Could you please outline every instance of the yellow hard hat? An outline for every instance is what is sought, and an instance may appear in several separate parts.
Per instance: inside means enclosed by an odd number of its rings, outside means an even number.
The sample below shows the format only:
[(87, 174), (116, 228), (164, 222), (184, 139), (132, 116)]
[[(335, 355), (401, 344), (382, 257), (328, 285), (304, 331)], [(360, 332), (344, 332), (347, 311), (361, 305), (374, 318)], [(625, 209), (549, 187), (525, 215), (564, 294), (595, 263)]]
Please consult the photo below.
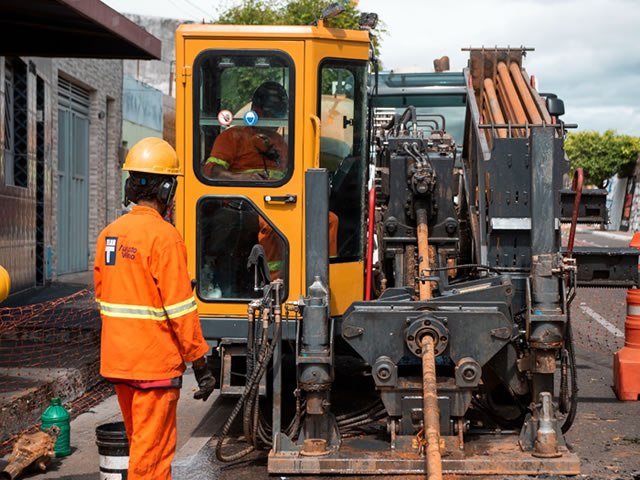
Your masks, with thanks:
[(164, 175), (181, 175), (179, 161), (176, 152), (172, 146), (162, 139), (155, 137), (147, 137), (136, 143), (129, 151), (124, 164), (121, 170)]
[(4, 301), (8, 296), (10, 292), (10, 288), (11, 284), (9, 274), (5, 268), (0, 265), (0, 302)]

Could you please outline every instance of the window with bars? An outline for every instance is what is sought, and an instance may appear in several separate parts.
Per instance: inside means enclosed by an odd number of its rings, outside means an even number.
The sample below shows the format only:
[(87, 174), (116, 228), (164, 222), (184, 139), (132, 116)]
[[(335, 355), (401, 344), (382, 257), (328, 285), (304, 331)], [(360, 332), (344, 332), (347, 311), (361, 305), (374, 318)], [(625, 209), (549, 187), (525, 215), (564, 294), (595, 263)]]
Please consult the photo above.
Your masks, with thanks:
[(19, 59), (6, 60), (5, 67), (5, 158), (5, 185), (28, 188), (27, 125), (27, 71), (26, 64)]

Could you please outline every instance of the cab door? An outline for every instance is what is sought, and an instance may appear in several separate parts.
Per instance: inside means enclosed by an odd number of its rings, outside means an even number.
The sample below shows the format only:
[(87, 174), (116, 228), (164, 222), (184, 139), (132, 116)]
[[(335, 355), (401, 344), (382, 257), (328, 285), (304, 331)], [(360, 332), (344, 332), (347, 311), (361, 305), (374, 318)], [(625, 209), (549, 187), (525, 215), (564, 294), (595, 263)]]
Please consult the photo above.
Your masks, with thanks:
[(366, 223), (365, 197), (367, 176), (367, 78), (368, 42), (352, 42), (342, 39), (334, 40), (323, 39), (307, 43), (306, 49), (308, 83), (313, 85), (314, 96), (306, 101), (312, 102), (309, 107), (319, 119), (320, 131), (318, 167), (327, 169), (330, 174), (329, 225), (330, 238), (329, 281), (332, 315), (342, 315), (351, 303), (363, 299), (364, 287), (364, 266)]
[(184, 199), (184, 237), (187, 245), (195, 245), (195, 255), (189, 254), (189, 261), (197, 279), (196, 293), (200, 304), (199, 311), (202, 316), (245, 316), (247, 302), (262, 295), (254, 289), (254, 268), (248, 268), (248, 260), (255, 246), (259, 246), (266, 257), (270, 279), (284, 279), (285, 298), (298, 298), (301, 293), (301, 277), (303, 202), (301, 198), (304, 169), (302, 165), (302, 130), (298, 126), (302, 110), (304, 50), (303, 41), (272, 39), (268, 42), (256, 40), (218, 38), (214, 41), (194, 38), (184, 41), (185, 87), (185, 153), (186, 159)]

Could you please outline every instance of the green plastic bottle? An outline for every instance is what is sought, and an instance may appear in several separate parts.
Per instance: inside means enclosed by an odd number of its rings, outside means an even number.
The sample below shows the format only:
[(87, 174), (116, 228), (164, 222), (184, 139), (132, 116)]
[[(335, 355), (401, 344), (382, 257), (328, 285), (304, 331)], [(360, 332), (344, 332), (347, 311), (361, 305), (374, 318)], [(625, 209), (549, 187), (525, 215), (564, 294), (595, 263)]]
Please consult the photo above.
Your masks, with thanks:
[(55, 443), (54, 450), (56, 457), (62, 457), (71, 454), (70, 439), (70, 416), (66, 409), (62, 406), (60, 398), (56, 397), (51, 399), (50, 404), (41, 416), (41, 430), (45, 430), (56, 424), (60, 429), (60, 432)]

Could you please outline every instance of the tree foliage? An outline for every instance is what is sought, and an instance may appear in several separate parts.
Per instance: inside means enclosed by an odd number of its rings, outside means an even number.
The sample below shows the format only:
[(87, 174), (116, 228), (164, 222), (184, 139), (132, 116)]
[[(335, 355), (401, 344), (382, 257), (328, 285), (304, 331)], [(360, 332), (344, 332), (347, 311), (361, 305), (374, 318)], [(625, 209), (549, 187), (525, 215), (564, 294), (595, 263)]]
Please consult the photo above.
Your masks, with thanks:
[[(317, 20), (324, 9), (337, 0), (242, 0), (240, 4), (230, 8), (222, 13), (215, 23), (245, 25), (307, 25)], [(345, 8), (344, 12), (337, 16), (326, 20), (325, 25), (332, 28), (349, 29), (359, 29), (359, 20), (361, 12), (357, 6), (357, 2), (350, 0), (342, 1)], [(376, 54), (379, 50), (379, 37), (372, 33), (372, 41)], [(378, 33), (384, 32), (383, 26), (379, 23)]]
[(617, 173), (627, 176), (632, 174), (640, 152), (640, 138), (627, 135), (618, 135), (612, 130), (608, 130), (603, 133), (593, 131), (573, 132), (569, 134), (564, 146), (571, 165), (572, 172), (577, 168), (582, 167), (585, 175), (585, 182), (602, 187), (611, 176)]

